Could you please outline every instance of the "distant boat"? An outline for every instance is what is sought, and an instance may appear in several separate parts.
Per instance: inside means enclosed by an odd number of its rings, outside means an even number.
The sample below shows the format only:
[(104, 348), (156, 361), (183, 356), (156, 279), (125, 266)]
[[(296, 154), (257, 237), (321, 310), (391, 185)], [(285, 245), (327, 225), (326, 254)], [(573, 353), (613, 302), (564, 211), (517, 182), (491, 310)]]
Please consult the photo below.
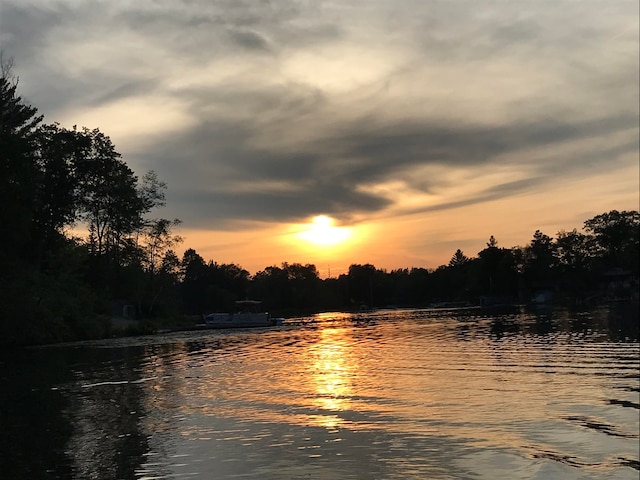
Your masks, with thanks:
[(285, 319), (279, 318), (273, 318), (269, 313), (260, 311), (261, 302), (253, 300), (244, 300), (235, 302), (239, 310), (234, 313), (212, 313), (204, 316), (205, 325), (209, 328), (238, 328), (265, 327), (281, 325)]

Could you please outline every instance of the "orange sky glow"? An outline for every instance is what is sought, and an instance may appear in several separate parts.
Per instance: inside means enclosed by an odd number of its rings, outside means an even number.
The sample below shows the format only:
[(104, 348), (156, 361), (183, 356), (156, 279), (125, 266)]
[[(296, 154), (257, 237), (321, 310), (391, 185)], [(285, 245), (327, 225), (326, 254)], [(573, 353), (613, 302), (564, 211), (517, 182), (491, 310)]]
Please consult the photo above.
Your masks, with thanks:
[[(469, 256), (474, 256), (485, 247), (490, 235), (494, 236), (502, 247), (508, 248), (528, 244), (537, 228), (553, 237), (561, 230), (581, 229), (585, 220), (611, 209), (626, 210), (638, 209), (638, 194), (634, 193), (640, 173), (637, 166), (632, 166), (622, 175), (618, 172), (579, 182), (561, 182), (552, 189), (524, 194), (507, 202), (498, 200), (474, 206), (424, 214), (419, 213), (385, 217), (349, 227), (349, 235), (342, 241), (334, 243), (313, 242), (313, 238), (301, 234), (314, 230), (313, 218), (306, 224), (256, 225), (251, 230), (212, 233), (207, 230), (180, 229), (185, 238), (184, 247), (192, 246), (205, 258), (222, 263), (239, 263), (253, 274), (271, 265), (279, 266), (281, 262), (315, 264), (322, 278), (335, 277), (348, 271), (349, 264), (368, 263), (387, 270), (416, 267), (434, 268), (448, 263), (456, 249), (460, 248)], [(602, 197), (610, 199), (605, 204)]]

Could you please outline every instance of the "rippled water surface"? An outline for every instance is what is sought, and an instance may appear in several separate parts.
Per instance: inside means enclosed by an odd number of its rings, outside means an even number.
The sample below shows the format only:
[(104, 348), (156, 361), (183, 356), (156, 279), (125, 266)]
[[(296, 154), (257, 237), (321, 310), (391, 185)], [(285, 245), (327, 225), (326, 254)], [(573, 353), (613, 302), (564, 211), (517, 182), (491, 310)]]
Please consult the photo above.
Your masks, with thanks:
[(35, 349), (2, 357), (0, 372), (6, 388), (2, 402), (2, 471), (14, 478), (231, 479), (391, 479), (638, 478), (640, 385), (637, 305), (629, 311), (566, 312), (487, 315), (477, 311), (392, 310), (363, 315), (325, 314), (294, 320), (273, 329), (186, 332)]

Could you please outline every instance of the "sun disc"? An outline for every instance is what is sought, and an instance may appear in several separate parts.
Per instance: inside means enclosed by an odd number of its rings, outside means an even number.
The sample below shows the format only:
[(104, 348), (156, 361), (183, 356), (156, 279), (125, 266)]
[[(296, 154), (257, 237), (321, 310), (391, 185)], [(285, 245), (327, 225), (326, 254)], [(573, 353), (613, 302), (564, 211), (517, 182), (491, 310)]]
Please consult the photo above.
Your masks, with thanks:
[(316, 245), (329, 246), (336, 245), (343, 242), (348, 239), (351, 233), (349, 228), (343, 227), (337, 227), (333, 225), (334, 221), (333, 219), (325, 215), (320, 215), (313, 218), (312, 222), (308, 227), (308, 228), (299, 234), (299, 238)]

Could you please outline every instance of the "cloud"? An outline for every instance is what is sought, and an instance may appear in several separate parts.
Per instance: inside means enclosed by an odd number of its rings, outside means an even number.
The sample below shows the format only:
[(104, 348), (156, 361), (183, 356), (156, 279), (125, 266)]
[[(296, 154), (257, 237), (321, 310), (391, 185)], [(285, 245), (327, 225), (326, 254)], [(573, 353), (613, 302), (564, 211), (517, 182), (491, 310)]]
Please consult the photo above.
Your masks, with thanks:
[(4, 1), (1, 18), (3, 48), (14, 57), (29, 99), (52, 120), (72, 125), (86, 119), (113, 137), (124, 156), (139, 171), (152, 168), (169, 184), (167, 215), (180, 217), (191, 227), (235, 228), (239, 221), (297, 222), (317, 214), (332, 214), (345, 222), (391, 214), (448, 210), (509, 197), (564, 181), (627, 166), (638, 150), (638, 12), (633, 2), (540, 4), (463, 6), (446, 2), (374, 2), (326, 3), (223, 1), (105, 3)]
[(238, 45), (249, 50), (254, 50), (268, 52), (272, 49), (270, 49), (269, 41), (264, 37), (258, 33), (250, 30), (231, 30), (229, 33), (233, 41)]
[[(486, 186), (477, 194), (464, 199), (425, 206), (422, 211), (451, 208), (509, 196), (558, 179), (606, 171), (614, 165), (615, 159), (638, 150), (636, 118), (623, 116), (568, 125), (550, 119), (545, 122), (491, 127), (486, 126), (421, 124), (367, 125), (365, 120), (336, 125), (330, 134), (321, 135), (320, 139), (293, 145), (273, 139), (271, 144), (261, 149), (252, 147), (252, 138), (261, 130), (246, 120), (242, 125), (213, 124), (198, 133), (172, 139), (170, 144), (157, 145), (162, 152), (173, 151), (177, 157), (192, 144), (207, 145), (189, 164), (200, 168), (190, 176), (177, 162), (172, 178), (184, 177), (185, 183), (178, 186), (198, 193), (188, 203), (192, 205), (206, 205), (206, 212), (198, 208), (197, 216), (205, 221), (243, 218), (267, 220), (294, 221), (320, 213), (331, 214), (347, 220), (353, 215), (379, 212), (402, 200), (369, 191), (371, 185), (399, 178), (414, 190), (429, 193), (445, 180), (438, 176), (424, 177), (416, 174), (417, 168), (439, 166), (453, 169), (488, 170), (506, 167), (522, 168), (522, 174), (531, 176), (503, 184)], [(617, 133), (627, 137), (626, 142), (612, 146), (607, 143), (576, 156), (563, 152), (571, 145), (586, 139), (603, 138)], [(473, 190), (474, 183), (470, 179), (466, 189)], [(274, 190), (270, 186), (277, 182), (281, 186)], [(242, 187), (248, 181), (253, 189)]]

